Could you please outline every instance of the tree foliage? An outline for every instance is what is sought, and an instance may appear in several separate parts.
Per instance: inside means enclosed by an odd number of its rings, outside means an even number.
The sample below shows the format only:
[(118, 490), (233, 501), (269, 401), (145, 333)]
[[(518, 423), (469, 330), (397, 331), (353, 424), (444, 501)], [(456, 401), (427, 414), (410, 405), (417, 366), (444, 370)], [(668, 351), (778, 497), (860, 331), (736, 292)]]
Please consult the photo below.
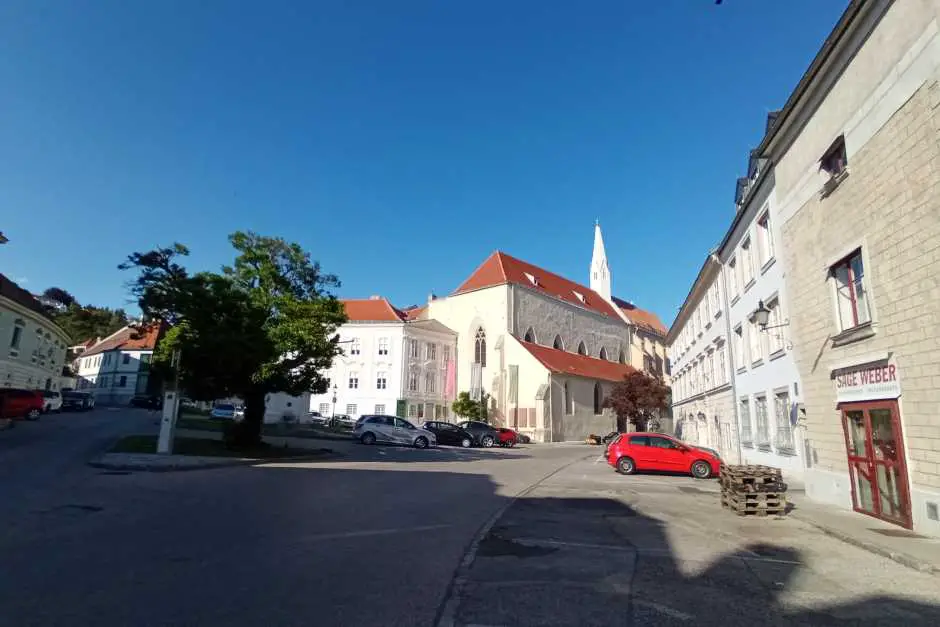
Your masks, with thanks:
[(128, 317), (123, 309), (113, 309), (88, 305), (83, 306), (74, 300), (65, 310), (60, 311), (52, 309), (48, 312), (57, 325), (62, 328), (71, 339), (76, 343), (98, 338), (104, 338), (128, 325)]
[(618, 431), (625, 431), (627, 423), (631, 423), (640, 431), (645, 431), (650, 420), (668, 408), (669, 388), (658, 379), (639, 371), (634, 371), (624, 377), (624, 379), (616, 384), (604, 402), (604, 407), (612, 408), (617, 416), (618, 420)]
[(452, 404), (452, 411), (458, 416), (470, 420), (476, 420), (487, 421), (488, 417), (487, 403), (490, 396), (483, 391), (481, 400), (477, 401), (472, 399), (469, 392), (460, 392), (455, 400)]
[(336, 276), (322, 273), (319, 265), (299, 245), (249, 232), (235, 232), (229, 239), (236, 252), (234, 262), (219, 273), (205, 272), (190, 274), (179, 261), (190, 253), (182, 244), (131, 255), (119, 268), (138, 272), (130, 287), (147, 319), (166, 320), (170, 327), (154, 356), (154, 363), (165, 372), (174, 352), (181, 351), (177, 373), (182, 388), (194, 399), (207, 400), (235, 396), (245, 401), (244, 444), (249, 445), (259, 441), (266, 394), (280, 392), (296, 395), (306, 392), (325, 393), (328, 381), (321, 375), (340, 351), (335, 329), (347, 320), (342, 305), (329, 291), (340, 284)]
[(77, 302), (74, 296), (64, 289), (57, 287), (50, 287), (44, 291), (42, 295), (47, 299), (60, 304), (66, 308)]

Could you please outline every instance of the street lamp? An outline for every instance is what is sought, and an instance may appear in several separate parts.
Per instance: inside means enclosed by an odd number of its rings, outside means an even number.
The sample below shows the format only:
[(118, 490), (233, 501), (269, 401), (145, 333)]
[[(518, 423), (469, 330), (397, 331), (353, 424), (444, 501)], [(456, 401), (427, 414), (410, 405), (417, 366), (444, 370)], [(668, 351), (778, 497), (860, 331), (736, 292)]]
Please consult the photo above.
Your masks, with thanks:
[(337, 400), (337, 396), (338, 386), (334, 383), (332, 390), (332, 404), (331, 419), (331, 423), (335, 415), (335, 407)]
[(769, 318), (771, 311), (764, 303), (763, 300), (759, 300), (758, 306), (752, 314), (752, 315), (759, 326), (761, 331), (765, 331), (769, 329), (784, 327), (789, 325), (789, 321), (787, 318), (782, 324), (768, 326)]

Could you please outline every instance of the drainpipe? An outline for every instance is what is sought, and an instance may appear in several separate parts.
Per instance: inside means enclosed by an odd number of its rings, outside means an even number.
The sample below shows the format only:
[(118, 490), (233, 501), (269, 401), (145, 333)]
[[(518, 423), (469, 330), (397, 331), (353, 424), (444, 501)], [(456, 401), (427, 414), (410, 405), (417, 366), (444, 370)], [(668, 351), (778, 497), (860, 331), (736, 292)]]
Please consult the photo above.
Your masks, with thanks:
[(730, 366), (730, 374), (735, 435), (735, 439), (737, 443), (738, 463), (743, 463), (743, 452), (740, 435), (740, 422), (736, 383), (736, 373), (734, 349), (734, 343), (732, 339), (732, 334), (730, 304), (727, 289), (727, 282), (722, 280), (721, 273), (723, 266), (719, 258), (715, 253), (711, 253), (710, 257), (719, 267), (719, 280), (721, 287), (726, 333), (728, 352), (728, 360), (725, 367)]

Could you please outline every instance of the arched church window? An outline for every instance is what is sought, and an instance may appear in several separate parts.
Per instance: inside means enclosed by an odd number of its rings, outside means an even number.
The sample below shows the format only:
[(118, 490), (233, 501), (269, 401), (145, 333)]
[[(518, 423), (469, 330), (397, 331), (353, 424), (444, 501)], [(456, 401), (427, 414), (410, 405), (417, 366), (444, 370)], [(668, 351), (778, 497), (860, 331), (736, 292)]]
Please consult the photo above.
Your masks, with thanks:
[(486, 338), (484, 329), (480, 326), (476, 333), (474, 351), (474, 362), (481, 364), (484, 368), (486, 365)]
[(556, 335), (553, 342), (553, 348), (554, 348), (558, 350), (563, 350), (565, 349), (563, 341), (560, 335)]
[(579, 343), (577, 351), (579, 355), (586, 355), (587, 353), (586, 347), (583, 341)]
[(536, 343), (536, 336), (533, 329), (530, 326), (525, 333), (524, 337), (524, 341), (530, 343)]
[(573, 408), (573, 401), (572, 397), (570, 393), (569, 386), (568, 382), (564, 382), (564, 389), (563, 387), (565, 414), (570, 415), (574, 413)]
[(608, 354), (605, 347), (601, 347), (599, 355), (599, 358), (603, 360), (608, 361)]
[(623, 350), (621, 349), (619, 353), (618, 361), (621, 365), (626, 363), (625, 354)]
[(594, 387), (594, 414), (598, 415), (602, 414), (603, 408), (603, 393), (601, 385), (597, 382), (595, 382)]

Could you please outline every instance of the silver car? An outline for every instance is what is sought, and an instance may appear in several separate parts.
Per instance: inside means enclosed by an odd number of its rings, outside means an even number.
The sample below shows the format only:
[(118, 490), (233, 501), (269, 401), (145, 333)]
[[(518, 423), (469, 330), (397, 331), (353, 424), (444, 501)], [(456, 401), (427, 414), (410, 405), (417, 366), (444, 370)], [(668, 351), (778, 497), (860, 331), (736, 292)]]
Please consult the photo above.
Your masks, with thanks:
[(357, 421), (352, 434), (364, 444), (370, 445), (380, 441), (395, 444), (406, 445), (421, 449), (437, 445), (436, 435), (431, 432), (417, 427), (406, 420), (394, 416), (378, 415), (364, 415)]

